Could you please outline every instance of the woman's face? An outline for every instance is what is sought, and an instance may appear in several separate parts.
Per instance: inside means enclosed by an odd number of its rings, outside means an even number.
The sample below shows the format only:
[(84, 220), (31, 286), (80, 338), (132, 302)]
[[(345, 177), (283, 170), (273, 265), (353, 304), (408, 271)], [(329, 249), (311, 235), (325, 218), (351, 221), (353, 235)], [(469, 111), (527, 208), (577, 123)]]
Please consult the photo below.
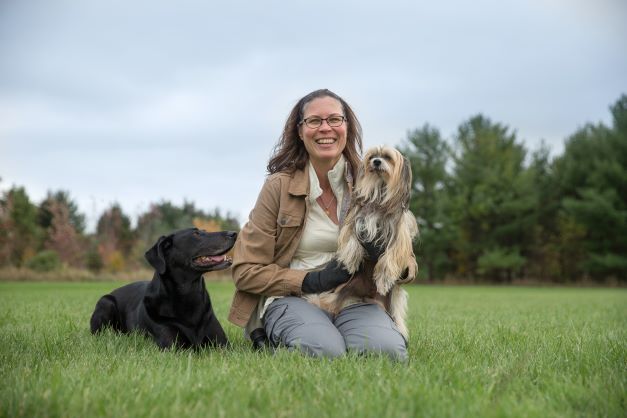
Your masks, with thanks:
[[(313, 164), (331, 167), (338, 161), (346, 145), (347, 137), (347, 121), (345, 120), (340, 126), (334, 127), (329, 126), (325, 119), (318, 128), (309, 128), (306, 123), (301, 124), (299, 128), (300, 137), (303, 142), (306, 149)], [(303, 120), (314, 116), (324, 119), (334, 115), (337, 116), (345, 116), (340, 102), (333, 98), (327, 97), (316, 98), (305, 105), (303, 115)]]

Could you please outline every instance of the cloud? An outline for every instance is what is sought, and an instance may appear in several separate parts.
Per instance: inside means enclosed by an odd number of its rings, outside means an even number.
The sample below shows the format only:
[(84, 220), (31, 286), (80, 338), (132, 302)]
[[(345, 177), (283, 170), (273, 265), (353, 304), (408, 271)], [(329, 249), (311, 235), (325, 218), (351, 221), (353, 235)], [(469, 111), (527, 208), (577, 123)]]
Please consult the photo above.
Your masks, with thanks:
[(500, 2), (495, 0), (422, 2), (407, 1), (369, 2), (246, 2), (238, 0), (229, 3), (137, 1), (82, 2), (64, 1), (3, 2), (0, 17), (0, 146), (1, 188), (13, 183), (25, 185), (35, 198), (42, 198), (47, 189), (69, 189), (87, 213), (117, 200), (129, 212), (162, 198), (180, 202), (186, 197), (209, 209), (217, 206), (237, 212), (244, 221), (263, 181), (267, 159), (293, 104), (307, 92), (326, 86), (347, 99), (363, 123), (366, 147), (381, 143), (398, 144), (409, 130), (429, 123), (450, 138), (459, 124), (478, 112), (511, 127), (530, 149), (536, 147), (543, 137), (558, 154), (566, 137), (585, 122), (609, 121), (608, 107), (626, 88), (627, 59), (622, 40), (627, 37), (625, 3), (618, 0), (600, 0), (591, 7), (587, 1), (547, 0)]

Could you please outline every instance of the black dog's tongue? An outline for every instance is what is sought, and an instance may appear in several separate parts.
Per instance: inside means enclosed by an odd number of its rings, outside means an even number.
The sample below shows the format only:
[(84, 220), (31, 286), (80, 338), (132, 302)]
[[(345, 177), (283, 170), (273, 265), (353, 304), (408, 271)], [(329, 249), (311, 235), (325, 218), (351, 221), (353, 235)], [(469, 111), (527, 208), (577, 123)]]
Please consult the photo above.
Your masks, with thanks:
[(195, 263), (199, 265), (212, 265), (221, 263), (226, 260), (224, 255), (220, 255), (218, 256), (204, 256), (196, 257), (194, 260)]

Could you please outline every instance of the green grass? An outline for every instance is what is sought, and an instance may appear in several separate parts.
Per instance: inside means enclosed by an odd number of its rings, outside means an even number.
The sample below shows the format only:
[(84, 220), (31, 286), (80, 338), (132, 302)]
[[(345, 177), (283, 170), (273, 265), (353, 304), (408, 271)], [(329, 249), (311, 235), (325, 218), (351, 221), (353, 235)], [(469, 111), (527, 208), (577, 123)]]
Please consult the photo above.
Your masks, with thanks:
[(89, 316), (99, 296), (121, 285), (117, 283), (0, 283), (0, 417), (26, 416), (205, 417), (290, 416), (333, 417), (400, 417), (599, 416), (622, 417), (627, 416), (627, 292), (623, 289), (524, 288), (492, 287), (410, 287), (410, 363), (398, 364), (379, 356), (365, 357), (349, 356), (333, 361), (311, 359), (281, 349), (276, 355), (253, 352), (237, 327), (227, 323), (226, 317), (233, 290), (231, 283), (208, 283), (214, 306), (234, 347), (228, 350), (161, 351), (142, 335), (125, 336), (108, 333), (94, 337), (88, 331)]

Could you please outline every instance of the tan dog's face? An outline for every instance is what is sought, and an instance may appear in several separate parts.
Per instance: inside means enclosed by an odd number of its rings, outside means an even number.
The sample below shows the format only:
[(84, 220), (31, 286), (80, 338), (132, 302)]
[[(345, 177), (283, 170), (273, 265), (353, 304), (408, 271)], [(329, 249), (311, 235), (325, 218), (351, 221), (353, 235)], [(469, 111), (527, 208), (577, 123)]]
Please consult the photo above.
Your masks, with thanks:
[(363, 163), (364, 164), (363, 171), (365, 177), (370, 177), (369, 181), (376, 181), (380, 179), (387, 184), (397, 181), (401, 178), (401, 172), (403, 165), (403, 157), (401, 153), (393, 148), (385, 146), (368, 149), (366, 153)]
[(407, 206), (409, 200), (412, 181), (411, 176), (411, 168), (407, 159), (397, 150), (391, 147), (382, 146), (372, 148), (367, 151), (363, 160), (360, 171), (360, 176), (357, 181), (355, 195), (358, 200), (374, 202), (385, 206), (390, 210)]

